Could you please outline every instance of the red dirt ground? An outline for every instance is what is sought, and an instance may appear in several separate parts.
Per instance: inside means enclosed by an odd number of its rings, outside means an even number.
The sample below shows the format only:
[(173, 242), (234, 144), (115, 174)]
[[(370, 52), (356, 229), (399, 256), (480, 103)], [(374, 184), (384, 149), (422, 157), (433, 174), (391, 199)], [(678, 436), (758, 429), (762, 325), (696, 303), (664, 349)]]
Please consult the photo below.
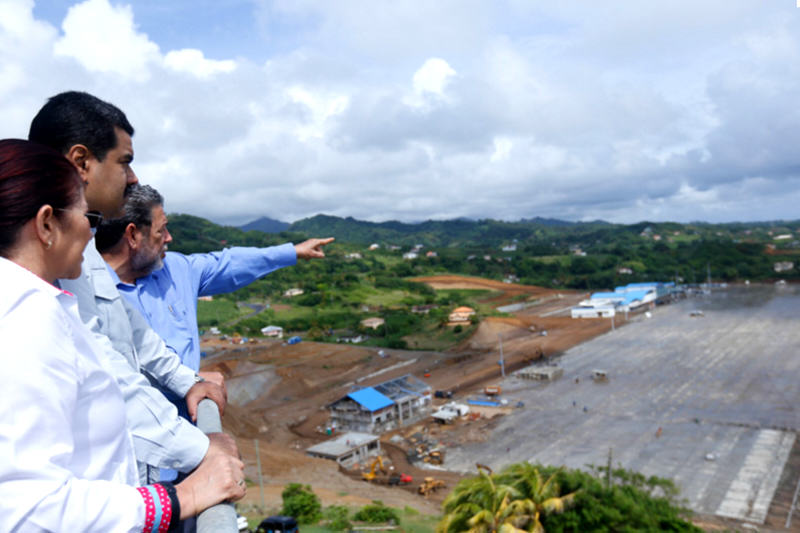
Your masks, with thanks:
[[(280, 507), (280, 491), (289, 482), (309, 483), (326, 504), (362, 505), (376, 499), (397, 507), (410, 506), (426, 513), (435, 513), (448, 490), (440, 491), (426, 499), (413, 492), (424, 476), (443, 478), (451, 489), (461, 476), (455, 473), (425, 470), (409, 465), (402, 450), (388, 442), (389, 434), (382, 437), (382, 446), (397, 470), (412, 475), (415, 483), (409, 488), (393, 488), (363, 482), (358, 476), (342, 473), (332, 461), (310, 458), (303, 453), (306, 448), (327, 438), (322, 431), (328, 419), (326, 405), (350, 391), (353, 385), (368, 386), (410, 373), (422, 379), (434, 389), (454, 390), (458, 396), (476, 392), (500, 378), (498, 334), (502, 336), (506, 373), (515, 370), (542, 356), (549, 357), (609, 330), (611, 321), (601, 319), (577, 320), (564, 316), (564, 311), (585, 297), (584, 293), (569, 292), (460, 276), (436, 276), (415, 279), (437, 288), (489, 289), (498, 292), (487, 297), (494, 306), (533, 300), (535, 304), (507, 318), (492, 317), (484, 319), (472, 337), (448, 352), (428, 352), (385, 350), (389, 357), (379, 357), (375, 348), (307, 342), (286, 346), (277, 340), (260, 340), (258, 344), (233, 345), (215, 338), (203, 340), (203, 347), (216, 353), (205, 360), (204, 369), (217, 369), (230, 378), (264, 371), (265, 383), (255, 399), (243, 405), (230, 404), (223, 418), (224, 429), (235, 436), (246, 464), (246, 475), (254, 484), (258, 480), (254, 439), (258, 439), (262, 471), (265, 478), (264, 500), (268, 510)], [(426, 422), (403, 430), (404, 437), (420, 430), (446, 444), (486, 439), (498, 419), (485, 418), (443, 427)], [(262, 501), (258, 484), (250, 487), (245, 503), (256, 504)]]

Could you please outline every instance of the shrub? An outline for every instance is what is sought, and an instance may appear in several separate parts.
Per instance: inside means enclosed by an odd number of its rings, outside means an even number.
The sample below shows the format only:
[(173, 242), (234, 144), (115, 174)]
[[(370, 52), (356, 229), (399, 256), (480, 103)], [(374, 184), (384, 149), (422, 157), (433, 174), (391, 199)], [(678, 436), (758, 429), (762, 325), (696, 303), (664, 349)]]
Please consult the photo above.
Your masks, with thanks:
[(324, 515), (328, 522), (328, 528), (334, 531), (348, 530), (352, 525), (348, 519), (349, 511), (347, 507), (340, 505), (332, 505), (326, 509)]
[(295, 483), (291, 483), (285, 487), (282, 493), (283, 506), (281, 514), (294, 517), (301, 524), (314, 524), (318, 522), (322, 516), (320, 500), (312, 491), (310, 485), (303, 485)]
[(384, 505), (382, 501), (374, 500), (372, 504), (367, 505), (360, 509), (354, 516), (355, 520), (371, 523), (383, 523), (392, 521), (395, 523), (399, 523), (399, 518), (395, 510)]

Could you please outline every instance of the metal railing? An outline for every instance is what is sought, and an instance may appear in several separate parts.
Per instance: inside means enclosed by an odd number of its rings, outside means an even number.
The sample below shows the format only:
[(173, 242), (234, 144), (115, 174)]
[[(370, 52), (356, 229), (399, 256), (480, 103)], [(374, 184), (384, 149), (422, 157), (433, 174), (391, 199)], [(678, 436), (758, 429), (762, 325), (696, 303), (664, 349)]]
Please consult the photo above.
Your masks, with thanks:
[[(198, 515), (196, 533), (238, 533), (237, 516), (233, 503), (221, 503), (207, 509)], [(199, 402), (197, 416), (197, 427), (207, 434), (222, 431), (221, 421), (217, 405), (211, 399), (204, 399)]]

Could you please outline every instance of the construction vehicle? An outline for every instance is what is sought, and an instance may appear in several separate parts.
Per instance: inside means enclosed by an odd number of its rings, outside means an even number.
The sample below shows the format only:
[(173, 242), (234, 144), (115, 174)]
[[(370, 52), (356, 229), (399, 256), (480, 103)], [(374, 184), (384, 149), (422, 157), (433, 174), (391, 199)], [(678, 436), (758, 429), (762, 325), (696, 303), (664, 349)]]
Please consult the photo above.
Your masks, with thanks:
[(423, 458), (423, 462), (428, 463), (434, 465), (439, 465), (443, 464), (444, 460), (444, 455), (442, 451), (438, 450), (432, 450)]
[(496, 385), (492, 386), (486, 386), (484, 389), (484, 394), (487, 396), (496, 396), (501, 394), (501, 387)]
[(383, 460), (381, 456), (377, 456), (373, 461), (370, 466), (369, 472), (362, 472), (362, 478), (366, 481), (370, 482), (374, 481), (377, 476), (376, 470), (376, 466), (379, 467), (380, 471), (386, 474), (386, 469), (384, 465)]
[(398, 473), (394, 473), (389, 477), (388, 482), (389, 486), (400, 485), (406, 485), (410, 484), (413, 480), (412, 476), (406, 474)]
[(418, 493), (426, 497), (437, 490), (446, 486), (445, 481), (431, 477), (425, 477), (423, 483), (421, 483), (418, 489)]

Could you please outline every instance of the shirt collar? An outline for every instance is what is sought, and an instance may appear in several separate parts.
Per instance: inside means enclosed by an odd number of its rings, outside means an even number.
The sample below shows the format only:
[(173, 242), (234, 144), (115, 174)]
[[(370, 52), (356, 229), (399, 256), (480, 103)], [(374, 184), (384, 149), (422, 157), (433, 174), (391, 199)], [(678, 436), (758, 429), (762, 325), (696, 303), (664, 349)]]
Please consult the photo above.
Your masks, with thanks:
[[(3, 296), (2, 301), (11, 301), (16, 299), (15, 297), (33, 288), (44, 292), (47, 294), (57, 297), (63, 294), (72, 295), (67, 292), (62, 290), (41, 278), (29, 270), (6, 258), (0, 257), (0, 279), (4, 279)], [(4, 297), (9, 297), (8, 300)]]
[(132, 287), (135, 285), (126, 283), (121, 281), (119, 277), (113, 268), (106, 262), (105, 265), (108, 271), (115, 286), (119, 287), (120, 286)]

